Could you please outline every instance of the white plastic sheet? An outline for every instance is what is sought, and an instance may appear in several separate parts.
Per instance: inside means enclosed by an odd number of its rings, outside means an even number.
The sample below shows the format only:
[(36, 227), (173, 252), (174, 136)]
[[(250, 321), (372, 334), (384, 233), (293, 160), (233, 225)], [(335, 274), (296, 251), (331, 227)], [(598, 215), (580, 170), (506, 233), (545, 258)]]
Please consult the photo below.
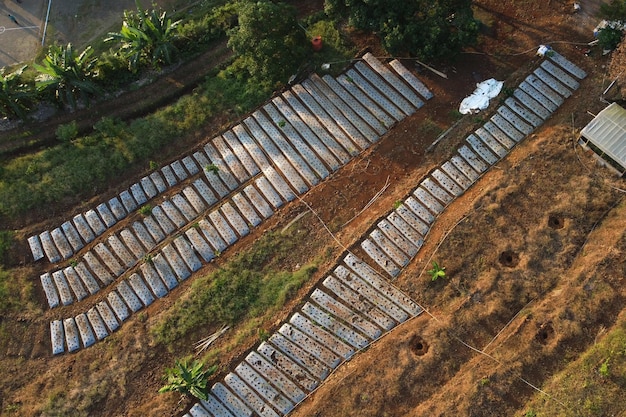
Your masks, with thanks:
[(500, 92), (503, 85), (503, 81), (498, 81), (492, 78), (477, 84), (477, 88), (471, 95), (467, 97), (461, 102), (459, 110), (460, 113), (465, 114), (476, 113), (487, 108), (489, 104), (489, 100), (496, 97)]

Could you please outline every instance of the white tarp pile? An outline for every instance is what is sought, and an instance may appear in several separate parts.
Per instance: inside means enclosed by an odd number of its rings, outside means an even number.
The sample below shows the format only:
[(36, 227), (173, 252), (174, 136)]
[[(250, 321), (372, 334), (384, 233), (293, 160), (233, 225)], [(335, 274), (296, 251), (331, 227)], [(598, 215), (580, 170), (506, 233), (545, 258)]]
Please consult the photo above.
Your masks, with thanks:
[(503, 85), (503, 81), (498, 81), (492, 78), (477, 84), (477, 88), (471, 95), (467, 97), (461, 102), (459, 110), (460, 114), (465, 114), (476, 113), (487, 108), (489, 104), (489, 100), (496, 97), (500, 92)]

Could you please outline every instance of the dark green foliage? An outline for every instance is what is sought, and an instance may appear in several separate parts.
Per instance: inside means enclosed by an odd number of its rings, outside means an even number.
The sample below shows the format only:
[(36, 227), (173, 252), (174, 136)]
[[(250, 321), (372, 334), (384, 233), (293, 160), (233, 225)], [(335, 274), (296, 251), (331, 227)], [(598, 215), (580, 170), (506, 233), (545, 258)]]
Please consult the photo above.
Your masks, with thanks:
[(100, 89), (94, 81), (96, 58), (92, 58), (93, 50), (89, 46), (81, 53), (77, 54), (70, 42), (65, 46), (51, 45), (41, 65), (35, 63), (34, 68), (40, 73), (36, 80), (36, 87), (39, 92), (52, 94), (59, 104), (68, 105), (75, 109), (77, 105), (77, 100), (80, 99), (88, 106), (90, 98), (101, 93)]
[(166, 368), (164, 379), (167, 379), (167, 384), (159, 389), (159, 393), (170, 392), (178, 392), (184, 395), (191, 395), (196, 398), (202, 400), (208, 400), (208, 392), (207, 387), (208, 379), (217, 369), (217, 364), (206, 370), (203, 370), (203, 363), (196, 360), (190, 363), (187, 358), (182, 360), (176, 360), (174, 368)]
[(291, 251), (298, 243), (295, 237), (276, 233), (268, 233), (249, 251), (239, 254), (225, 266), (208, 276), (195, 281), (189, 298), (178, 301), (166, 318), (155, 327), (154, 332), (160, 342), (170, 344), (196, 330), (219, 323), (233, 325), (245, 318), (257, 317), (282, 306), (288, 300), (293, 297), (299, 288), (316, 270), (315, 265), (306, 265), (294, 273), (277, 270), (277, 265), (291, 255)]
[(626, 0), (613, 0), (609, 3), (602, 3), (600, 6), (600, 15), (604, 18), (608, 20), (613, 20), (622, 21), (626, 20)]
[(230, 69), (232, 74), (238, 77), (246, 78), (251, 77), (256, 84), (266, 88), (273, 88), (278, 84), (285, 84), (298, 70), (311, 50), (303, 29), (297, 24), (296, 11), (292, 6), (282, 3), (276, 3), (266, 0), (256, 2), (248, 1), (241, 1), (237, 3), (238, 13), (238, 26), (228, 32), (229, 39), (228, 45), (237, 55), (237, 59)]
[(450, 59), (457, 55), (464, 46), (472, 44), (477, 38), (479, 23), (474, 19), (470, 0), (325, 0), (325, 9), (329, 15), (347, 17), (350, 24), (359, 29), (377, 32), (386, 50), (392, 54), (409, 54), (427, 60)]
[(6, 75), (6, 68), (0, 68), (0, 116), (7, 117), (16, 117), (21, 119), (25, 119), (29, 110), (30, 110), (36, 97), (36, 91), (33, 85), (24, 82), (22, 75), (26, 65)]
[(622, 29), (616, 28), (607, 27), (600, 30), (597, 36), (600, 46), (605, 50), (612, 50), (616, 48), (620, 43), (623, 37), (624, 33)]
[(216, 7), (205, 13), (193, 19), (188, 20), (178, 26), (178, 36), (175, 40), (175, 45), (184, 53), (190, 54), (199, 50), (210, 42), (224, 36), (228, 30), (235, 26), (237, 19), (237, 10), (236, 3), (229, 3), (220, 7)]
[(14, 233), (10, 231), (0, 231), (0, 265), (5, 265), (8, 259), (8, 254), (10, 249), (13, 244)]
[(120, 54), (127, 60), (129, 69), (135, 73), (143, 63), (147, 63), (153, 66), (172, 63), (177, 50), (174, 44), (177, 34), (176, 30), (181, 21), (172, 22), (167, 16), (165, 11), (153, 9), (149, 11), (142, 9), (140, 3), (136, 1), (137, 11), (125, 11), (123, 24), (120, 32), (111, 32), (105, 42), (116, 41), (120, 43)]

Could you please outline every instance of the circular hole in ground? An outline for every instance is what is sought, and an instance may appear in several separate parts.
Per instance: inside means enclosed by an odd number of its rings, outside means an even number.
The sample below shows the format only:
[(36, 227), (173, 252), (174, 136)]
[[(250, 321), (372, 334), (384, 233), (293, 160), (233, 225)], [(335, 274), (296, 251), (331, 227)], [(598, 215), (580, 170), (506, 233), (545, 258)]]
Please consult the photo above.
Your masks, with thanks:
[(558, 215), (550, 215), (548, 221), (548, 226), (553, 229), (560, 229), (564, 227), (564, 218)]
[(553, 327), (552, 327), (551, 323), (546, 323), (542, 325), (541, 325), (536, 335), (536, 339), (542, 344), (546, 344), (553, 336), (555, 332)]
[(507, 250), (501, 253), (499, 257), (499, 263), (504, 266), (511, 267), (516, 267), (519, 262), (519, 255), (513, 251)]
[(428, 352), (429, 346), (420, 336), (416, 335), (415, 335), (411, 338), (410, 343), (410, 347), (412, 352), (418, 356), (422, 356)]

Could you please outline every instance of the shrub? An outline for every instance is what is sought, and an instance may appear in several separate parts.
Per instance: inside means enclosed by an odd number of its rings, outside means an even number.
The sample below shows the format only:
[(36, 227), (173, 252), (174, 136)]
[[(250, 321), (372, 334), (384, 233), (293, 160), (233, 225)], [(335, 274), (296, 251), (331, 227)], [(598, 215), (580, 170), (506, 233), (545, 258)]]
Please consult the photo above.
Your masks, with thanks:
[(78, 126), (75, 120), (67, 124), (63, 124), (59, 125), (56, 131), (56, 135), (58, 140), (62, 142), (68, 142), (74, 139), (78, 136)]

